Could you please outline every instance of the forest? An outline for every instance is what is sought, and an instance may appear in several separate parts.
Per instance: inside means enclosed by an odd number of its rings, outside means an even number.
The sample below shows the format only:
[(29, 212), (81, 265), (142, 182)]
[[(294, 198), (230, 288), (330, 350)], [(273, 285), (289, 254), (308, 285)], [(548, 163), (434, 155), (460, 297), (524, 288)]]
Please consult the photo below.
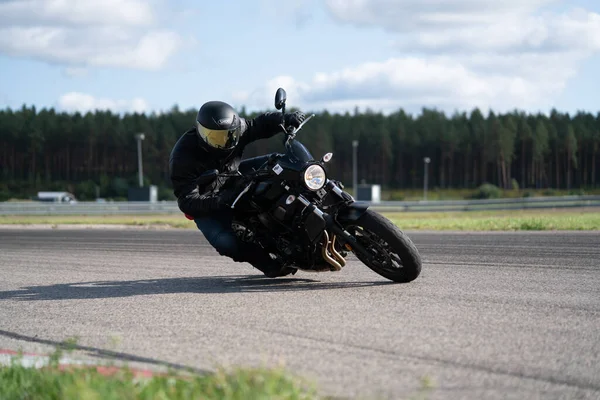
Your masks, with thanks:
[[(582, 112), (572, 115), (553, 110), (546, 114), (532, 114), (516, 110), (510, 113), (498, 114), (492, 111), (484, 113), (478, 109), (448, 115), (435, 109), (424, 109), (417, 115), (408, 114), (402, 110), (386, 115), (369, 111), (340, 114), (320, 112), (303, 128), (298, 137), (317, 158), (330, 151), (334, 153), (328, 173), (349, 187), (352, 181), (352, 140), (358, 140), (358, 180), (381, 185), (383, 189), (417, 189), (423, 186), (424, 158), (429, 156), (428, 179), (430, 188), (475, 188), (485, 183), (506, 189), (517, 188), (580, 190), (599, 187), (600, 114)], [(142, 132), (146, 135), (142, 145), (144, 182), (159, 186), (159, 199), (173, 199), (169, 179), (168, 162), (170, 151), (180, 135), (194, 125), (196, 110), (180, 110), (176, 105), (169, 112), (146, 114), (119, 114), (108, 111), (82, 113), (66, 113), (24, 105), (21, 109), (0, 109), (0, 202), (12, 198), (30, 198), (39, 190), (68, 190), (82, 200), (92, 200), (98, 196), (119, 199), (126, 197), (128, 186), (137, 184), (137, 147), (135, 134)], [(247, 148), (244, 157), (283, 151), (282, 134), (269, 139), (255, 142)], [(240, 109), (242, 117), (251, 118), (256, 116)]]

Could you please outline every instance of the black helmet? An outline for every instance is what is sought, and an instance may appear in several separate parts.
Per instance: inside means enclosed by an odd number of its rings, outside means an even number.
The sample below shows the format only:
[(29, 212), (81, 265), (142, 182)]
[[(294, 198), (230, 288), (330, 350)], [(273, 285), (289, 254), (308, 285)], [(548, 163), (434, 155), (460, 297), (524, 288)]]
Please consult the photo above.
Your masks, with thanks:
[(204, 104), (199, 110), (196, 119), (196, 129), (199, 136), (206, 144), (213, 148), (220, 150), (231, 150), (238, 144), (241, 133), (241, 122), (239, 116), (232, 106), (226, 103), (219, 101), (211, 101)]

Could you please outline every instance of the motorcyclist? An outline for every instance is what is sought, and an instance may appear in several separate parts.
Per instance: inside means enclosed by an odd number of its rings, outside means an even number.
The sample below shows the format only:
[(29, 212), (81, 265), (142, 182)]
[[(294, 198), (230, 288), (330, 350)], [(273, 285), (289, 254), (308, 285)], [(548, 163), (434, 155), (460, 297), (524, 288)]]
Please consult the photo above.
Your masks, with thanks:
[(179, 208), (189, 219), (193, 219), (199, 229), (219, 254), (229, 257), (237, 262), (248, 262), (269, 277), (275, 277), (295, 273), (296, 269), (284, 267), (266, 252), (256, 246), (239, 239), (232, 228), (233, 215), (231, 205), (240, 192), (240, 188), (230, 189), (222, 189), (227, 178), (220, 178), (209, 184), (198, 184), (199, 178), (204, 172), (216, 169), (221, 173), (239, 171), (243, 173), (259, 167), (265, 162), (268, 156), (257, 157), (241, 161), (241, 157), (245, 147), (253, 141), (269, 138), (282, 131), (281, 125), (298, 127), (305, 118), (303, 112), (286, 113), (283, 119), (281, 112), (266, 112), (252, 119), (241, 118), (231, 105), (220, 101), (211, 101), (202, 105), (196, 116), (195, 126), (184, 133), (175, 144), (170, 155), (169, 165), (172, 184)]

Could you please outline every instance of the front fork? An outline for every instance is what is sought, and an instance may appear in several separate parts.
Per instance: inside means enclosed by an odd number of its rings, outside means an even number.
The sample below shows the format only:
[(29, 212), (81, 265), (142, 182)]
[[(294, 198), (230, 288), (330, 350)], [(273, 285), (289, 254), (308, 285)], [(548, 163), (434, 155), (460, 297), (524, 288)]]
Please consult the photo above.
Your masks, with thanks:
[[(366, 260), (371, 261), (372, 256), (370, 252), (356, 240), (354, 236), (344, 229), (344, 228), (334, 217), (327, 213), (325, 213), (303, 196), (299, 195), (297, 198), (301, 203), (307, 207), (309, 212), (313, 212), (315, 214), (325, 222), (325, 230), (329, 230), (340, 239), (340, 244), (346, 246), (351, 252), (358, 253)], [(327, 185), (331, 190), (343, 199), (346, 200), (344, 193), (340, 188), (331, 181), (328, 180)], [(355, 200), (348, 194), (353, 201)]]
[(355, 237), (334, 221), (330, 228), (332, 233), (333, 233), (339, 237), (341, 244), (346, 246), (347, 249), (355, 253), (359, 253), (365, 260), (371, 261), (372, 255), (368, 250), (357, 241)]

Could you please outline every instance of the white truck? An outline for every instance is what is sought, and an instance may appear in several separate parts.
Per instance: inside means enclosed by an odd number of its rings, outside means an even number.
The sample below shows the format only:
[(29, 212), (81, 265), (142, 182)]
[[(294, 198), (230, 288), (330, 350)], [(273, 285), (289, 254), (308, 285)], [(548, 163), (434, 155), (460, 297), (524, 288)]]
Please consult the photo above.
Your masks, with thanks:
[(33, 200), (47, 202), (70, 203), (70, 204), (77, 203), (77, 201), (74, 195), (68, 192), (46, 192), (42, 191), (37, 193), (37, 197)]

